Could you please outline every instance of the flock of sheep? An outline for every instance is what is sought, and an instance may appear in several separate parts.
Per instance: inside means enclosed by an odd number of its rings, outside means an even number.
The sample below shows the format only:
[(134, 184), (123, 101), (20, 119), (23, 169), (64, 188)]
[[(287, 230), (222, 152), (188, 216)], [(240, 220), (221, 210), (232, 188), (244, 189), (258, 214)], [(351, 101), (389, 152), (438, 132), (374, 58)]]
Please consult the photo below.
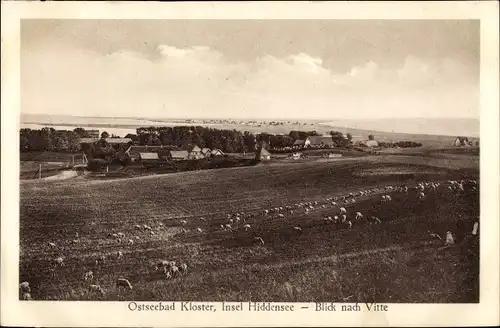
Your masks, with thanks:
[[(187, 274), (188, 267), (186, 263), (178, 263), (174, 261), (159, 260), (154, 264), (151, 272), (160, 271), (164, 274), (164, 279), (170, 279)], [(92, 283), (97, 280), (94, 271), (90, 270), (84, 273), (83, 277), (83, 281), (88, 284), (88, 294), (105, 294), (105, 290), (98, 284)], [(122, 260), (124, 257), (124, 250), (119, 250), (107, 255), (101, 254), (94, 257), (93, 262), (96, 268), (101, 268), (109, 259)], [(121, 232), (116, 233), (108, 233), (107, 237), (112, 240), (115, 244), (122, 244), (133, 245), (135, 240), (140, 241), (142, 238), (138, 234), (127, 239), (125, 233)], [(57, 277), (61, 269), (66, 266), (64, 256), (57, 256), (51, 263), (49, 270), (52, 279)], [(143, 234), (155, 235), (155, 231), (164, 229), (163, 223), (159, 222), (155, 230), (148, 225), (135, 225), (135, 230)], [(31, 287), (28, 281), (24, 281), (20, 285), (21, 298), (24, 300), (31, 300)], [(127, 290), (132, 290), (133, 286), (128, 279), (119, 276), (116, 280), (116, 288), (119, 290), (123, 288)], [(79, 233), (75, 231), (74, 238), (71, 243), (76, 244), (80, 243)], [(57, 249), (58, 245), (54, 242), (49, 241), (48, 246), (52, 249)]]
[[(326, 198), (320, 201), (301, 202), (291, 205), (271, 208), (250, 213), (240, 212), (226, 215), (225, 223), (220, 224), (220, 231), (228, 232), (241, 231), (248, 232), (252, 230), (252, 219), (258, 216), (273, 219), (286, 219), (286, 216), (299, 213), (307, 215), (316, 210), (335, 208), (334, 216), (324, 216), (323, 221), (328, 224), (332, 223), (345, 228), (351, 229), (354, 223), (364, 220), (372, 224), (379, 224), (383, 222), (377, 217), (365, 215), (360, 212), (348, 212), (345, 205), (356, 203), (356, 197), (379, 195), (381, 203), (388, 203), (392, 202), (391, 193), (400, 193), (409, 194), (409, 190), (414, 190), (418, 200), (425, 199), (426, 193), (432, 193), (441, 188), (453, 195), (459, 195), (467, 190), (477, 191), (477, 180), (450, 181), (446, 183), (434, 182), (421, 182), (411, 188), (407, 185), (395, 186), (389, 185), (382, 188), (373, 188), (350, 193), (346, 195)], [(175, 261), (159, 260), (153, 265), (154, 272), (161, 272), (166, 280), (187, 274), (188, 268), (186, 262), (178, 265)], [(104, 290), (100, 285), (91, 283), (95, 281), (94, 271), (86, 271), (82, 279), (88, 284), (89, 293), (105, 294)], [(135, 240), (141, 240), (141, 237), (137, 235), (127, 239), (124, 232), (108, 233), (108, 238), (112, 239), (117, 243), (125, 243), (132, 246)], [(65, 266), (64, 256), (59, 256), (53, 260), (53, 265), (50, 269), (54, 278), (60, 268)], [(31, 300), (31, 289), (29, 282), (25, 281), (20, 284), (21, 297), (25, 300)], [(129, 280), (119, 276), (115, 281), (118, 289), (124, 288), (130, 290), (134, 289)], [(151, 226), (136, 224), (134, 230), (154, 236), (155, 232)], [(98, 255), (95, 259), (96, 268), (105, 264), (107, 259), (106, 255)], [(452, 232), (448, 231), (445, 238), (446, 244), (449, 245), (454, 243)], [(123, 250), (119, 250), (114, 253), (115, 260), (120, 260), (124, 258)], [(254, 236), (252, 240), (264, 246), (264, 239), (260, 236)], [(76, 244), (80, 242), (78, 232), (76, 232), (72, 243)], [(430, 237), (442, 240), (438, 234), (430, 233)], [(292, 228), (299, 233), (303, 230), (299, 225)], [(53, 242), (48, 243), (50, 248), (57, 249), (57, 245)], [(188, 220), (180, 220), (181, 226), (187, 226)], [(163, 230), (164, 226), (160, 221), (156, 230)], [(477, 221), (473, 231), (474, 235), (478, 233)], [(205, 231), (200, 227), (195, 228), (199, 234)], [(207, 221), (202, 216), (199, 221)]]
[[(331, 223), (335, 224), (340, 228), (346, 228), (351, 229), (355, 223), (364, 220), (371, 224), (379, 224), (383, 221), (375, 215), (365, 215), (358, 211), (348, 212), (346, 205), (356, 203), (357, 198), (369, 196), (379, 195), (382, 204), (388, 204), (392, 202), (391, 193), (403, 193), (420, 201), (426, 198), (426, 194), (434, 193), (440, 190), (451, 195), (459, 195), (465, 192), (466, 189), (470, 191), (477, 191), (477, 180), (459, 180), (461, 181), (450, 180), (446, 182), (420, 182), (413, 186), (405, 185), (396, 186), (390, 185), (380, 188), (372, 188), (350, 193), (346, 195), (326, 198), (319, 201), (302, 202), (291, 205), (276, 207), (254, 212), (245, 213), (243, 211), (227, 215), (224, 223), (219, 225), (219, 230), (225, 232), (235, 232), (239, 231), (250, 232), (253, 230), (252, 221), (255, 217), (266, 217), (270, 219), (284, 219), (295, 214), (303, 214), (308, 215), (314, 211), (334, 208), (335, 212), (330, 216), (324, 216), (323, 221), (328, 224)], [(264, 240), (260, 235), (253, 238), (259, 244), (264, 245)], [(298, 232), (302, 232), (302, 227), (294, 225), (293, 229)], [(202, 233), (205, 231), (200, 227), (196, 227), (197, 232)], [(430, 234), (431, 237), (441, 239), (437, 234)], [(448, 233), (447, 243), (450, 243), (450, 238), (451, 232)], [(182, 220), (181, 224), (186, 224), (187, 220)]]

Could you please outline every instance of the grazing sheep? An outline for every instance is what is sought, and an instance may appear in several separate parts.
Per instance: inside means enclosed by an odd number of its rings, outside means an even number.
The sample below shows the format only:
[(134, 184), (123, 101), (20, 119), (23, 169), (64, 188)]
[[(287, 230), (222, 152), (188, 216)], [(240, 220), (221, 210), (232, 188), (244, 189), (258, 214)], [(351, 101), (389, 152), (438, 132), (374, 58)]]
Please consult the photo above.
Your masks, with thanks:
[(54, 260), (56, 266), (61, 266), (61, 267), (65, 265), (64, 260), (64, 258), (63, 257), (59, 257)]
[(126, 289), (132, 290), (133, 288), (131, 284), (128, 279), (122, 278), (118, 278), (116, 282), (116, 286), (117, 288), (124, 287)]
[(186, 222), (188, 221), (184, 220), (179, 221), (181, 222), (181, 224), (185, 225), (188, 223)]
[(356, 216), (355, 219), (358, 220), (363, 218), (363, 216), (361, 212), (356, 212)]
[(302, 232), (302, 229), (300, 227), (296, 226), (295, 225), (294, 230)]
[(141, 226), (137, 224), (135, 225), (135, 229), (140, 230), (142, 230)]
[(226, 230), (225, 226), (221, 224), (220, 226), (222, 231), (226, 231)]
[(170, 261), (162, 260), (160, 260), (160, 261), (156, 263), (155, 267), (155, 271), (159, 271), (160, 269), (164, 269), (166, 267), (170, 265)]
[(186, 274), (187, 274), (188, 267), (186, 263), (182, 263), (179, 267), (179, 271), (180, 273), (185, 275)]
[(418, 199), (420, 200), (424, 199), (425, 195), (423, 192), (419, 192), (417, 196)]
[(89, 287), (89, 291), (92, 293), (101, 293), (103, 295), (105, 294), (103, 289), (102, 289), (100, 285), (90, 285)]
[(92, 280), (94, 278), (93, 273), (92, 271), (89, 271), (84, 274), (84, 279), (85, 281), (90, 280)]
[(377, 217), (375, 216), (371, 216), (371, 221), (372, 221), (377, 224), (380, 224), (381, 222), (381, 220)]
[(48, 244), (51, 248), (55, 248), (56, 246), (57, 245), (53, 242), (49, 242)]
[(150, 235), (155, 235), (154, 231), (150, 231)]
[(77, 238), (79, 238), (79, 233), (77, 232), (75, 232), (75, 238), (79, 239)]
[(347, 224), (350, 230), (352, 227), (352, 222), (350, 221), (348, 221)]
[(171, 279), (172, 277), (172, 273), (170, 271), (166, 271), (168, 272), (165, 272), (165, 278), (167, 279)]
[(207, 220), (203, 217), (198, 218), (202, 221), (206, 221)]
[(338, 216), (334, 216), (333, 218), (334, 222), (338, 222), (339, 221), (339, 217)]
[(171, 265), (170, 267), (170, 271), (173, 277), (174, 276), (179, 275), (180, 273), (179, 268), (175, 265)]
[(95, 262), (96, 262), (96, 265), (103, 264), (105, 263), (106, 257), (105, 255), (102, 255), (98, 257)]
[(347, 217), (345, 214), (341, 216), (341, 222), (344, 223), (347, 221)]
[(447, 231), (446, 236), (445, 244), (448, 246), (450, 245), (454, 245), (455, 243), (452, 232), (451, 231)]
[(29, 285), (29, 282), (25, 281), (23, 282), (19, 285), (19, 289), (20, 288), (22, 293), (30, 293), (31, 291), (31, 289)]
[(250, 224), (245, 224), (244, 227), (245, 231), (246, 231), (251, 228)]
[(135, 236), (135, 237), (136, 240), (140, 240), (140, 237), (139, 236)]
[(254, 241), (255, 240), (259, 242), (263, 245), (264, 245), (264, 240), (260, 237), (254, 237)]
[(340, 214), (346, 214), (347, 212), (345, 208), (344, 207), (340, 207)]
[(79, 239), (75, 239), (71, 242), (74, 244), (77, 244), (81, 241)]
[(120, 238), (124, 238), (125, 236), (125, 234), (121, 232), (117, 233), (117, 236)]
[(392, 201), (392, 199), (390, 195), (386, 195), (386, 200), (388, 201)]
[(134, 244), (134, 240), (133, 239), (129, 239), (128, 242), (129, 245), (133, 245)]

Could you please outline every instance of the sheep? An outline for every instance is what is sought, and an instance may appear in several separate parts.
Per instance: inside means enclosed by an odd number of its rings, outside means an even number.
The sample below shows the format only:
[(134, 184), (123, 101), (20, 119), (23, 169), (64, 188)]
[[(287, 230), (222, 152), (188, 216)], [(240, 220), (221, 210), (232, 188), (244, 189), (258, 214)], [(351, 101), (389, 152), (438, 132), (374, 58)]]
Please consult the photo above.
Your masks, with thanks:
[(129, 245), (133, 245), (134, 244), (134, 240), (133, 239), (129, 239), (128, 242)]
[(154, 231), (150, 231), (150, 235), (155, 235)]
[(98, 257), (95, 262), (96, 262), (96, 265), (103, 264), (105, 263), (106, 257), (105, 255), (102, 255)]
[(187, 274), (188, 267), (186, 263), (182, 263), (179, 267), (179, 271), (180, 273), (185, 275), (186, 274)]
[(85, 281), (90, 280), (92, 280), (94, 278), (93, 273), (92, 271), (89, 271), (84, 274), (84, 279)]
[(264, 210), (264, 215), (268, 215), (269, 214), (269, 210)]
[(30, 293), (31, 291), (31, 289), (29, 285), (29, 282), (25, 281), (23, 282), (19, 285), (19, 286), (21, 290), (22, 293)]
[(260, 237), (254, 237), (254, 240), (256, 240), (262, 244), (263, 246), (264, 244), (264, 240)]
[(423, 192), (419, 192), (417, 196), (418, 199), (420, 200), (424, 199), (425, 195)]
[(77, 244), (81, 241), (79, 239), (75, 239), (71, 242), (74, 244)]
[(279, 215), (278, 213), (278, 217), (281, 218), (285, 218), (285, 215), (280, 213)]
[(62, 266), (61, 267), (65, 265), (64, 260), (64, 258), (63, 257), (59, 257), (54, 260), (56, 267), (58, 266)]
[(79, 239), (77, 238), (79, 238), (79, 233), (77, 232), (75, 232), (75, 238)]
[(180, 220), (180, 222), (182, 225), (186, 225), (187, 223), (187, 221), (185, 220)]
[(347, 221), (347, 217), (345, 214), (341, 216), (341, 222), (344, 223)]
[[(229, 224), (225, 224), (225, 228), (231, 230), (232, 230), (232, 226)], [(199, 232), (202, 232), (200, 228)]]
[(119, 259), (123, 258), (123, 252), (121, 251), (117, 251), (116, 255), (117, 257), (117, 259)]
[(445, 244), (448, 246), (452, 245), (456, 244), (455, 243), (452, 232), (451, 231), (447, 231), (446, 236)]
[(90, 285), (89, 288), (89, 292), (93, 293), (97, 293), (97, 292), (102, 294), (103, 296), (105, 293), (101, 286), (99, 285)]
[(125, 236), (125, 234), (121, 232), (117, 233), (117, 236), (120, 238), (124, 238)]
[(340, 207), (340, 214), (346, 214), (347, 212), (345, 208), (344, 207)]
[(140, 240), (140, 237), (139, 236), (135, 236), (135, 237), (136, 240)]
[(358, 220), (363, 218), (363, 216), (361, 212), (356, 212), (356, 216), (355, 219)]
[(133, 288), (131, 283), (127, 279), (123, 278), (118, 278), (116, 282), (116, 286), (117, 288), (124, 287), (126, 289), (132, 290)]
[(172, 276), (179, 275), (180, 273), (179, 268), (175, 265), (171, 265), (170, 267), (170, 271), (172, 275)]
[(386, 200), (388, 201), (392, 201), (392, 199), (390, 195), (386, 195)]
[(170, 261), (162, 260), (161, 260), (157, 262), (155, 266), (155, 271), (159, 271), (160, 269), (164, 269), (166, 267), (170, 265)]
[(246, 231), (251, 228), (250, 224), (245, 224), (244, 227), (245, 231)]
[(350, 230), (352, 227), (352, 222), (350, 221), (348, 221), (347, 224)]
[(295, 225), (294, 230), (302, 232), (302, 229), (300, 227), (296, 226)]
[(338, 216), (334, 216), (333, 218), (334, 222), (338, 222), (339, 221), (339, 217)]
[(371, 221), (373, 221), (377, 224), (380, 224), (381, 222), (381, 221), (378, 217), (374, 216), (371, 216)]
[(54, 242), (50, 242), (48, 243), (49, 247), (54, 248), (56, 248), (56, 244)]
[(224, 225), (222, 223), (220, 226), (222, 231), (225, 231), (226, 229)]
[(165, 272), (165, 278), (167, 279), (171, 279), (172, 277), (172, 273), (170, 271), (166, 271), (168, 272)]
[(135, 225), (135, 229), (140, 230), (142, 230), (141, 226), (137, 224)]

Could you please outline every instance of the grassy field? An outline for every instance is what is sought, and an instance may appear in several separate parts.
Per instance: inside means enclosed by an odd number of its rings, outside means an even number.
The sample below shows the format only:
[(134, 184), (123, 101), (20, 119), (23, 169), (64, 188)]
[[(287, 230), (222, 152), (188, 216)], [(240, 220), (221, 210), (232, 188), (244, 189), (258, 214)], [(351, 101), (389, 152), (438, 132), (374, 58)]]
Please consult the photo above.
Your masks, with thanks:
[[(329, 197), (344, 195), (353, 191), (391, 184), (413, 184), (418, 181), (441, 181), (450, 179), (477, 178), (479, 157), (453, 154), (444, 157), (401, 155), (373, 156), (334, 161), (315, 161), (296, 163), (275, 163), (248, 167), (188, 172), (125, 179), (96, 181), (83, 178), (56, 182), (21, 183), (20, 234), (20, 280), (31, 282), (33, 299), (96, 300), (301, 301), (404, 302), (479, 302), (479, 259), (478, 240), (467, 235), (479, 213), (479, 195), (472, 192), (459, 196), (447, 194), (445, 189), (427, 193), (425, 200), (417, 201), (415, 191), (408, 194), (394, 193), (392, 203), (382, 205), (379, 195), (358, 198), (357, 203), (345, 205), (350, 219), (356, 211), (380, 217), (382, 223), (377, 225), (357, 220), (351, 229), (325, 223), (324, 216), (337, 214), (334, 207), (317, 208), (309, 214), (297, 211), (283, 219), (263, 215), (262, 210), (307, 201), (323, 201)], [(187, 275), (167, 280), (151, 268), (159, 258), (188, 263)], [(246, 220), (252, 227), (248, 230), (234, 226), (234, 231), (221, 231), (220, 225), (228, 222), (226, 215), (235, 212), (255, 213)], [(443, 249), (444, 242), (430, 239), (429, 231), (443, 235), (448, 229), (456, 235), (457, 245)], [(118, 291), (113, 284), (117, 277), (126, 277), (135, 287), (130, 291)], [(135, 240), (133, 246), (107, 236), (118, 231)], [(59, 256), (65, 256), (65, 266), (56, 269), (54, 279), (50, 270), (54, 259)], [(105, 295), (88, 294), (89, 283), (101, 285), (106, 291)], [(154, 235), (135, 229), (135, 224), (152, 226)], [(83, 281), (83, 275), (88, 269), (94, 272), (94, 282)], [(107, 256), (106, 264), (96, 265), (95, 259), (102, 254)], [(254, 243), (257, 235), (265, 241), (264, 245)], [(125, 256), (121, 259), (114, 256), (120, 249)], [(79, 243), (72, 243), (78, 231)], [(56, 248), (50, 248), (48, 242), (55, 242)], [(301, 226), (302, 232), (295, 230), (293, 226)]]

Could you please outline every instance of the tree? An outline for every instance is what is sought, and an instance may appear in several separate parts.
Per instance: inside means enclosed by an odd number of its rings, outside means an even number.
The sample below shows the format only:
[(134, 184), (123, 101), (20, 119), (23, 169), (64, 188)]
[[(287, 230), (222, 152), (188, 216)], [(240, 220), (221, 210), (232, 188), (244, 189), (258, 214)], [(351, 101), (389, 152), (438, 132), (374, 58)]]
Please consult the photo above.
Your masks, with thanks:
[(351, 133), (347, 133), (346, 136), (349, 141), (352, 141), (352, 134)]
[(109, 133), (105, 131), (103, 133), (102, 131), (101, 138), (104, 139), (105, 139), (109, 137)]
[(374, 137), (371, 133), (368, 137), (369, 140), (374, 140)]

